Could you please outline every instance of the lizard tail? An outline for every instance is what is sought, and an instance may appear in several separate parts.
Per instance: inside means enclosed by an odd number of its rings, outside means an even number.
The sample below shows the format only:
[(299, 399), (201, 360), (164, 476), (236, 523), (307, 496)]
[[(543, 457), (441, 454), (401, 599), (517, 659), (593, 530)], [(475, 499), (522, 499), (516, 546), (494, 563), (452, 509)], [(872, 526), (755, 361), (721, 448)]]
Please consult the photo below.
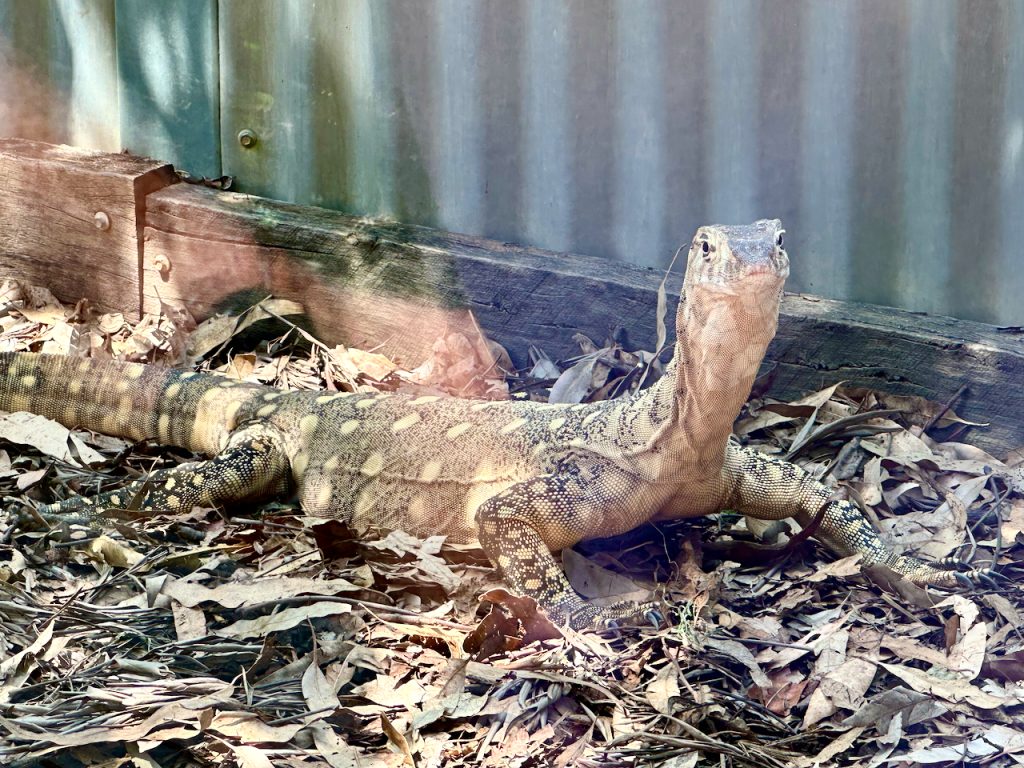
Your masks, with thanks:
[(208, 454), (219, 452), (235, 425), (239, 408), (268, 389), (259, 385), (240, 382), (218, 376), (132, 363), (19, 352), (0, 354), (0, 411), (28, 411), (51, 418), (70, 428), (83, 428), (133, 440), (150, 439)]

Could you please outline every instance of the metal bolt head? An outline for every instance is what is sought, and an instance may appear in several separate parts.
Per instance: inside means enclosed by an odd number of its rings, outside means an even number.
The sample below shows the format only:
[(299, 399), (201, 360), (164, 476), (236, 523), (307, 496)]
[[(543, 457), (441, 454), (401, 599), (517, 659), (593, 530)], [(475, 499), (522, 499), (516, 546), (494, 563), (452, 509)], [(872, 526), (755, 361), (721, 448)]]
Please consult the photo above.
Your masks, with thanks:
[(164, 254), (158, 254), (153, 257), (153, 265), (161, 275), (162, 277), (166, 278), (171, 269), (171, 263), (168, 257)]
[(99, 230), (104, 231), (109, 230), (111, 222), (109, 216), (103, 211), (95, 212), (93, 219), (95, 227)]
[(257, 144), (257, 136), (255, 132), (249, 129), (244, 129), (239, 132), (237, 137), (241, 146), (245, 148), (251, 148)]

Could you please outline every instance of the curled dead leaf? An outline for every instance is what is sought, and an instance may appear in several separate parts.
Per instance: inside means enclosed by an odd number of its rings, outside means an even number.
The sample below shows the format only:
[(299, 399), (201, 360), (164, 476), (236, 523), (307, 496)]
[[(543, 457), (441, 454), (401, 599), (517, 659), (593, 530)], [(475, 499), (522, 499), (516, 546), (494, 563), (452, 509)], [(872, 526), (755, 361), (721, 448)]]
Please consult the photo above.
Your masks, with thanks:
[(563, 635), (538, 607), (536, 599), (516, 596), (503, 589), (492, 589), (481, 596), (482, 601), (491, 605), (490, 611), (471, 633), (467, 636), (463, 646), (466, 651), (473, 654), (478, 661), (497, 654), (513, 650), (533, 641), (558, 638)]

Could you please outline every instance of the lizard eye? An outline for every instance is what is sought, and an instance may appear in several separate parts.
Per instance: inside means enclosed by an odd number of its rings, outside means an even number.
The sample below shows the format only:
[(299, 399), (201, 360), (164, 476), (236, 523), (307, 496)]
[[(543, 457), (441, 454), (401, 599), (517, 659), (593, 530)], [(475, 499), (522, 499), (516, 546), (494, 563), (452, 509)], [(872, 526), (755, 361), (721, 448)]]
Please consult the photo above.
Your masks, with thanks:
[(705, 240), (701, 244), (702, 252), (706, 258), (710, 254), (710, 246), (709, 242)]
[(776, 246), (780, 249), (784, 247), (784, 234), (785, 230), (780, 230), (776, 236)]

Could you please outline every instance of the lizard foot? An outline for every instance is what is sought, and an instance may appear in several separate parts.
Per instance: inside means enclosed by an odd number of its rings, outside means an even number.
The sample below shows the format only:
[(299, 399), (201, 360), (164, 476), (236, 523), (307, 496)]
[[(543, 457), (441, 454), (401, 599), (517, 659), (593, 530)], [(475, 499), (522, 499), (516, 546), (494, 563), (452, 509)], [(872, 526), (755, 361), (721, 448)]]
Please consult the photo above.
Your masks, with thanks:
[(574, 595), (561, 600), (545, 609), (554, 624), (568, 624), (573, 630), (591, 629), (615, 629), (622, 625), (650, 622), (660, 627), (662, 616), (659, 605), (652, 601), (639, 603), (630, 601), (623, 601), (604, 606), (598, 606)]
[(954, 558), (948, 558), (937, 564), (929, 563), (910, 556), (898, 555), (885, 564), (919, 586), (931, 585), (945, 587), (960, 587), (973, 588), (979, 584), (996, 585), (996, 578), (1001, 578), (996, 570), (990, 567), (974, 568)]
[(100, 527), (94, 510), (74, 511), (61, 511), (60, 504), (49, 504), (33, 505), (18, 499), (6, 499), (14, 502), (9, 509), (14, 530), (25, 532), (44, 532), (51, 541), (63, 543), (80, 540), (71, 534), (72, 526), (83, 526), (89, 530), (89, 535), (98, 534)]
[(82, 525), (98, 529), (103, 507), (96, 507), (88, 497), (75, 496), (55, 503), (30, 506), (23, 503), (15, 518), (19, 527), (30, 529), (38, 529), (44, 526)]

